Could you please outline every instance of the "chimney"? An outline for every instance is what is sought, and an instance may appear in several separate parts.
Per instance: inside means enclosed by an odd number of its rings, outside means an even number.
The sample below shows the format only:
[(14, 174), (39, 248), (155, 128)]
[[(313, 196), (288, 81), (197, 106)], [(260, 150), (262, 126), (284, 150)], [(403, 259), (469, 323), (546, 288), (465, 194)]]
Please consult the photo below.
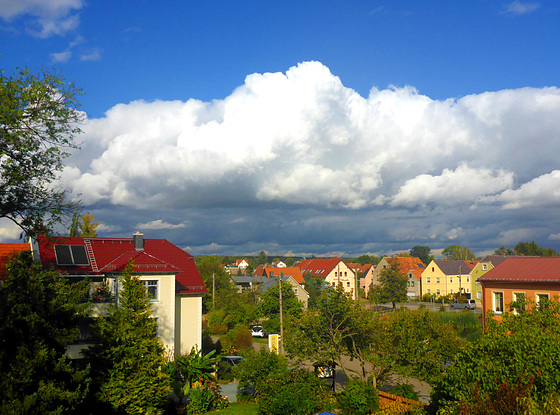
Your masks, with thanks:
[(143, 234), (138, 231), (133, 235), (133, 240), (134, 246), (137, 251), (139, 251), (143, 250), (144, 246)]

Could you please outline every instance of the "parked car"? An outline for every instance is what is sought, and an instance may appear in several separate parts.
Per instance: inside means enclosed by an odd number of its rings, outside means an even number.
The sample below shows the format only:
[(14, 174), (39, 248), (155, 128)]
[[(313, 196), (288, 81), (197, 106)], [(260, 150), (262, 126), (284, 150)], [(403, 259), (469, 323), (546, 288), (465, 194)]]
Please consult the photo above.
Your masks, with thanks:
[(234, 377), (232, 372), (232, 368), (236, 366), (246, 359), (240, 356), (221, 356), (221, 358), (218, 367), (218, 379), (228, 381), (232, 381)]
[(261, 325), (253, 325), (251, 329), (253, 338), (254, 337), (260, 337), (262, 338), (267, 337), (267, 333), (266, 333)]
[(476, 301), (472, 299), (467, 299), (469, 300), (461, 301), (455, 300), (451, 303), (450, 307), (452, 308), (459, 309), (467, 309), (474, 310), (476, 307)]
[(230, 365), (232, 367), (237, 365), (246, 359), (240, 356), (221, 356), (221, 361), (226, 363)]

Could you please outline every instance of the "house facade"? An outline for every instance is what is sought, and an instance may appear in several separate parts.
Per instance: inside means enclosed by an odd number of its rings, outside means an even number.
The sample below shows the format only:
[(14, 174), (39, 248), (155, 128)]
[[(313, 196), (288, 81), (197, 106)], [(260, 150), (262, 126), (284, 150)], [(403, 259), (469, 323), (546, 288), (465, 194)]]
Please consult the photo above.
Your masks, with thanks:
[(343, 287), (345, 292), (350, 293), (355, 300), (357, 297), (357, 276), (353, 269), (340, 258), (335, 257), (330, 259), (324, 258), (316, 258), (302, 261), (298, 266), (301, 270), (301, 272), (304, 277), (309, 272), (311, 276), (324, 278), (326, 285), (334, 287), (341, 285)]
[(523, 297), (538, 304), (544, 299), (552, 300), (560, 295), (560, 257), (509, 257), (479, 278), (483, 291), (483, 315), (485, 318), (489, 310), (493, 310), (496, 319), (500, 320), (503, 312), (507, 311), (510, 303)]
[[(94, 304), (92, 317), (103, 316), (107, 311), (110, 303), (118, 303), (118, 296), (121, 286), (119, 279), (130, 259), (134, 265), (133, 272), (144, 282), (151, 300), (153, 318), (158, 320), (158, 334), (167, 350), (180, 354), (188, 353), (195, 345), (201, 348), (202, 330), (202, 295), (207, 292), (191, 255), (164, 239), (144, 239), (142, 234), (137, 233), (131, 238), (107, 238), (55, 237), (50, 239), (41, 236), (31, 242), (34, 260), (41, 262), (44, 267), (52, 266), (70, 280), (79, 280), (87, 277), (91, 282), (90, 296)], [(71, 357), (77, 358), (81, 349), (88, 347), (87, 342), (70, 350)]]
[(499, 264), (504, 261), (507, 257), (503, 255), (491, 255), (485, 257), (477, 263), (471, 272), (472, 290), (472, 294), (471, 298), (477, 300), (475, 301), (481, 302), (483, 297), (483, 292), (481, 283), (478, 279)]
[(283, 275), (283, 269), (278, 271), (278, 268), (272, 268), (276, 271), (270, 273), (270, 277), (260, 276), (232, 276), (231, 279), (236, 288), (239, 293), (251, 291), (262, 293), (266, 291), (270, 288), (278, 285), (278, 279), (281, 274), (282, 281), (291, 285), (295, 295), (299, 301), (300, 301), (304, 304), (304, 308), (307, 308), (308, 304), (309, 295), (303, 286), (290, 275)]
[(469, 297), (472, 295), (472, 281), (471, 272), (477, 262), (473, 260), (432, 260), (422, 273), (421, 279), (422, 289), (422, 295), (427, 294), (435, 295), (436, 297), (440, 296), (453, 295), (459, 293), (463, 294)]
[(359, 282), (361, 290), (363, 291), (365, 297), (368, 298), (369, 290), (373, 280), (373, 273), (375, 270), (376, 266), (371, 264), (366, 264), (360, 268)]
[(407, 276), (407, 296), (411, 299), (421, 297), (422, 288), (421, 290), (422, 284), (421, 277), (422, 273), (425, 269), (424, 265), (420, 259), (416, 257), (384, 257), (371, 273), (371, 281), (368, 286), (368, 292), (370, 287), (379, 283), (379, 279), (381, 272), (391, 266), (390, 261), (396, 261), (402, 274)]

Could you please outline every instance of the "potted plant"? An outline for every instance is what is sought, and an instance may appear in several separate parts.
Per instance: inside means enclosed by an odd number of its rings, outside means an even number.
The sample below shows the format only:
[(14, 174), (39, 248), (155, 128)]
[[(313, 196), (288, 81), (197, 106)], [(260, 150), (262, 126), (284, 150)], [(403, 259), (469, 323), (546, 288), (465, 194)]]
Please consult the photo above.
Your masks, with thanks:
[(183, 384), (183, 383), (176, 379), (173, 383), (173, 393), (175, 396), (175, 398), (177, 414), (184, 414), (186, 406), (188, 402), (188, 396), (190, 389), (190, 384), (187, 382)]

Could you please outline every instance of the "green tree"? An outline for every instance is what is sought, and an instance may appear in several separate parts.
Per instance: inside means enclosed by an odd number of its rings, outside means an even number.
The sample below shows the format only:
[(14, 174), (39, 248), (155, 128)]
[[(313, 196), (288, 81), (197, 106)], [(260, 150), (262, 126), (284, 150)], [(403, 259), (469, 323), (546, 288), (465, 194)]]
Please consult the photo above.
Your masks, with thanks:
[(94, 217), (91, 213), (87, 213), (82, 216), (82, 221), (80, 227), (80, 237), (94, 237), (98, 235), (96, 229), (100, 222), (94, 222)]
[(256, 261), (257, 265), (266, 264), (268, 261), (267, 255), (266, 255), (265, 251), (261, 250), (258, 257)]
[(504, 255), (511, 256), (515, 255), (515, 251), (509, 247), (506, 247), (502, 245), (500, 247), (494, 251), (494, 255)]
[(162, 414), (169, 390), (169, 377), (160, 370), (165, 363), (164, 349), (157, 335), (157, 322), (152, 316), (150, 300), (143, 282), (136, 276), (132, 275), (133, 264), (130, 261), (124, 273), (119, 277), (122, 288), (119, 294), (119, 304), (112, 306), (106, 318), (98, 318), (94, 326), (97, 342), (86, 354), (96, 364), (93, 368), (96, 382), (96, 396), (99, 403), (108, 405), (108, 409), (116, 413), (139, 414)]
[(215, 255), (211, 256), (206, 256), (199, 259), (196, 264), (208, 292), (203, 298), (203, 304), (205, 309), (212, 310), (213, 308), (212, 302), (215, 301), (217, 308), (223, 308), (224, 306), (229, 300), (235, 289), (231, 281), (231, 278), (222, 265), (221, 258)]
[(74, 84), (66, 82), (62, 76), (44, 71), (34, 75), (26, 68), (16, 70), (10, 77), (0, 71), (0, 160), (0, 218), (7, 218), (16, 224), (28, 235), (52, 232), (53, 226), (75, 210), (76, 203), (69, 201), (67, 191), (56, 185), (59, 173), (63, 168), (63, 161), (69, 154), (67, 150), (77, 148), (74, 139), (80, 132), (79, 125), (85, 117), (78, 109), (77, 96), (81, 94)]
[(551, 248), (543, 248), (537, 245), (535, 241), (529, 242), (520, 241), (515, 247), (514, 250), (516, 255), (533, 256), (545, 256), (543, 257), (552, 256), (557, 256), (556, 252)]
[(14, 258), (8, 267), (9, 277), (8, 281), (0, 281), (0, 413), (5, 414), (40, 413), (50, 414), (59, 413), (68, 413), (78, 409), (88, 392), (90, 382), (89, 369), (79, 370), (75, 369), (65, 354), (66, 348), (78, 336), (78, 321), (89, 313), (88, 304), (82, 301), (88, 290), (87, 281), (71, 285), (55, 271), (42, 269), (41, 265), (32, 259), (30, 252), (23, 252)]
[(418, 257), (426, 266), (434, 259), (434, 256), (429, 254), (432, 252), (429, 246), (421, 246), (417, 245), (410, 249), (409, 254), (414, 257)]
[[(549, 302), (548, 307), (537, 307), (534, 303), (521, 300), (509, 305), (508, 310), (502, 314), (502, 321), (494, 321), (492, 311), (487, 317), (483, 334), (477, 342), (469, 343), (465, 349), (458, 354), (453, 365), (449, 367), (440, 381), (435, 384), (432, 399), (432, 412), (450, 405), (456, 407), (460, 402), (473, 403), (476, 396), (487, 396), (490, 400), (499, 398), (504, 393), (504, 385), (511, 390), (522, 388), (528, 384), (531, 398), (540, 403), (552, 396), (557, 396), (560, 389), (560, 367), (557, 360), (560, 355), (560, 303), (556, 299)], [(518, 413), (512, 408), (510, 413)]]
[[(260, 301), (258, 305), (259, 315), (268, 319), (280, 314), (279, 297), (279, 288), (277, 284), (267, 289), (265, 292), (260, 295)], [(300, 317), (303, 311), (303, 304), (296, 296), (291, 285), (286, 282), (282, 282), (282, 291), (283, 313), (286, 316)]]
[(305, 289), (309, 295), (308, 302), (308, 308), (316, 308), (318, 298), (321, 296), (321, 293), (326, 287), (325, 279), (320, 277), (313, 277), (309, 271), (304, 276), (304, 285)]
[(284, 261), (287, 267), (293, 267), (295, 263), (295, 259), (291, 257), (289, 257)]
[(396, 258), (392, 258), (388, 260), (389, 266), (380, 272), (378, 284), (373, 286), (372, 299), (377, 303), (384, 303), (391, 302), (394, 310), (397, 302), (406, 302), (408, 298), (407, 295), (407, 285), (408, 279), (407, 275), (403, 274)]
[(464, 247), (457, 245), (451, 245), (446, 247), (442, 252), (446, 259), (451, 260), (466, 260), (473, 259), (476, 257), (469, 248)]

